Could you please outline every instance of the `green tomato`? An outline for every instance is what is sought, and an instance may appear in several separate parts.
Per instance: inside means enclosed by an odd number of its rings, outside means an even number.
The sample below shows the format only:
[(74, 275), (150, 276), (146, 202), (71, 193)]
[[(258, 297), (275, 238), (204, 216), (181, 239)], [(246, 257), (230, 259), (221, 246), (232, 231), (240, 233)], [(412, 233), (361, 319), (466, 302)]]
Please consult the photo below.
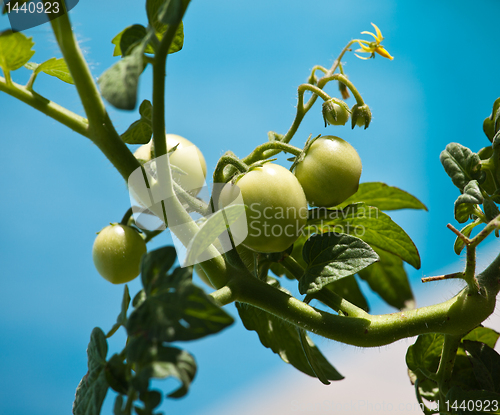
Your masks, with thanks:
[(308, 213), (305, 195), (300, 184), (294, 175), (284, 167), (269, 162), (260, 167), (255, 168), (239, 178), (235, 184), (231, 182), (225, 185), (220, 194), (219, 204), (222, 208), (231, 205), (240, 193), (246, 206), (246, 218), (247, 224), (245, 229), (248, 233), (243, 242), (244, 246), (252, 250), (265, 253), (280, 252), (286, 250), (299, 236), (302, 228), (306, 223)]
[(309, 203), (314, 206), (321, 207), (329, 207), (338, 205), (354, 194), (358, 189), (362, 168), (361, 160), (357, 152), (349, 143), (338, 137), (332, 136), (325, 136), (316, 139), (307, 151), (304, 159), (296, 165), (295, 175), (303, 188)]
[[(187, 174), (182, 174), (179, 172), (173, 171), (172, 175), (175, 181), (182, 187), (190, 193), (194, 195), (198, 194), (205, 181), (207, 170), (205, 159), (199, 148), (188, 140), (181, 136), (173, 134), (166, 134), (167, 152), (178, 145), (176, 149), (170, 156), (170, 163)], [(151, 160), (154, 156), (154, 152), (153, 139), (150, 142), (140, 147), (135, 151), (134, 156), (143, 163)], [(195, 151), (189, 151), (192, 145)]]
[(93, 247), (92, 253), (94, 264), (97, 270), (105, 279), (114, 284), (121, 284), (131, 281), (139, 275), (141, 258), (147, 251), (146, 244), (137, 231), (130, 227), (120, 224), (115, 223), (108, 226), (101, 230), (95, 240)]
[(325, 122), (325, 126), (327, 123), (333, 125), (345, 125), (349, 118), (349, 112), (348, 108), (333, 101), (334, 100), (324, 101), (322, 112), (323, 110), (323, 115)]

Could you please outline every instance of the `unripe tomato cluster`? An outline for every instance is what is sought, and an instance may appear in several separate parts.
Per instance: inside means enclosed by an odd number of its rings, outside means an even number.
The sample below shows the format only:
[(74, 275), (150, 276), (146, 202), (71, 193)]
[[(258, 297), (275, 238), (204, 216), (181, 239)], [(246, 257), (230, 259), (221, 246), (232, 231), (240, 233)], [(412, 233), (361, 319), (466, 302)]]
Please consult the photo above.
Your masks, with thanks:
[[(362, 167), (359, 155), (349, 143), (338, 137), (332, 136), (323, 136), (312, 141), (305, 149), (293, 172), (282, 166), (272, 163), (265, 163), (258, 167), (251, 167), (248, 172), (237, 176), (223, 187), (219, 197), (219, 208), (224, 208), (234, 204), (240, 194), (246, 207), (246, 223), (243, 236), (243, 243), (239, 248), (245, 255), (252, 252), (269, 253), (284, 251), (296, 241), (307, 221), (308, 213), (308, 204), (316, 207), (331, 207), (339, 205), (356, 192), (358, 188)], [(94, 242), (93, 255), (95, 265), (100, 274), (109, 281), (116, 284), (127, 282), (138, 276), (141, 257), (146, 253), (146, 245), (140, 234), (133, 228), (117, 224), (103, 228)], [(186, 173), (174, 177), (183, 188), (196, 190), (195, 195), (204, 182), (206, 175), (206, 164), (202, 154), (196, 146), (181, 136), (166, 135), (167, 149), (177, 148), (170, 156), (170, 163)], [(135, 155), (142, 163), (150, 161), (154, 156), (154, 149), (151, 142), (137, 149)], [(197, 153), (196, 160), (184, 156), (180, 149), (194, 146)], [(337, 121), (345, 124), (342, 111), (337, 111)], [(194, 267), (204, 277), (202, 269)], [(199, 168), (200, 163), (202, 168), (202, 175)]]
[(284, 251), (295, 242), (307, 220), (308, 211), (307, 205), (318, 207), (332, 207), (338, 205), (354, 194), (358, 188), (362, 167), (360, 157), (354, 148), (347, 142), (338, 137), (326, 136), (315, 139), (306, 150), (304, 159), (297, 164), (293, 173), (281, 166), (271, 163), (252, 169), (244, 175), (229, 183), (222, 190), (219, 201), (221, 208), (231, 205), (240, 191), (244, 202), (247, 207), (246, 215), (248, 234), (242, 245), (257, 252), (268, 253)]

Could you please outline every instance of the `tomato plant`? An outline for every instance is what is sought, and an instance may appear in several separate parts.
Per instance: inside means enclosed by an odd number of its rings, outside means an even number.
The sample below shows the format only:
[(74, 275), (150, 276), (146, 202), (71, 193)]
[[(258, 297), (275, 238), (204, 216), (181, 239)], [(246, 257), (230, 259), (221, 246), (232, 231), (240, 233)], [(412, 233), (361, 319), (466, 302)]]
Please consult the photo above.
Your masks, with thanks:
[(295, 168), (295, 175), (303, 188), (309, 203), (314, 206), (321, 207), (329, 207), (339, 205), (351, 196), (355, 194), (358, 189), (362, 168), (361, 160), (355, 149), (347, 142), (339, 137), (331, 136), (323, 136), (313, 141), (311, 145), (306, 150), (303, 160), (298, 163)]
[[(457, 143), (449, 143), (441, 154), (441, 164), (458, 190), (453, 209), (455, 221), (464, 225), (461, 230), (449, 225), (456, 238), (453, 248), (457, 254), (466, 251), (463, 271), (422, 279), (426, 282), (452, 278), (461, 280), (464, 287), (448, 300), (419, 309), (415, 304), (405, 265), (420, 269), (420, 253), (410, 237), (386, 212), (403, 209), (427, 209), (417, 198), (399, 188), (378, 182), (359, 183), (362, 163), (353, 147), (335, 135), (318, 136), (301, 149), (290, 143), (302, 134), (301, 126), (309, 129), (310, 138), (322, 126), (301, 124), (319, 99), (323, 101), (322, 113), (326, 122), (341, 130), (351, 116), (351, 126), (371, 126), (372, 115), (357, 86), (381, 81), (366, 70), (364, 82), (345, 74), (343, 64), (356, 44), (356, 56), (367, 60), (377, 56), (394, 59), (384, 47), (381, 30), (373, 24), (375, 33), (361, 32), (372, 38), (349, 40), (329, 68), (316, 64), (298, 87), (295, 115), (288, 129), (261, 137), (246, 157), (228, 149), (213, 166), (213, 193), (207, 201), (196, 192), (204, 181), (208, 169), (195, 145), (166, 134), (166, 56), (180, 51), (184, 43), (183, 19), (190, 0), (146, 0), (147, 25), (128, 26), (113, 39), (118, 60), (95, 80), (76, 40), (67, 12), (49, 21), (63, 58), (39, 63), (31, 62), (33, 42), (20, 32), (0, 32), (0, 91), (20, 100), (91, 141), (104, 154), (126, 182), (136, 173), (157, 174), (139, 191), (139, 202), (160, 197), (140, 209), (164, 218), (164, 226), (145, 230), (134, 215), (136, 206), (128, 206), (122, 222), (103, 229), (96, 239), (93, 257), (99, 272), (112, 282), (121, 283), (138, 274), (141, 262), (141, 285), (132, 302), (126, 284), (118, 320), (106, 334), (99, 326), (92, 331), (88, 350), (89, 370), (77, 387), (73, 411), (77, 415), (98, 415), (108, 390), (113, 389), (114, 414), (154, 414), (164, 395), (150, 386), (153, 378), (176, 377), (180, 386), (165, 396), (179, 399), (187, 394), (197, 373), (195, 357), (178, 345), (218, 333), (235, 322), (225, 306), (233, 302), (245, 329), (256, 332), (261, 343), (303, 373), (325, 384), (344, 378), (318, 349), (308, 333), (358, 347), (380, 347), (408, 337), (419, 336), (407, 351), (408, 383), (424, 413), (457, 411), (462, 402), (497, 402), (500, 397), (498, 378), (500, 357), (494, 349), (500, 334), (482, 325), (495, 310), (500, 284), (500, 254), (482, 272), (476, 269), (477, 246), (500, 231), (500, 111), (497, 100), (484, 123), (485, 141), (477, 152)], [(74, 85), (85, 114), (80, 116), (33, 91), (41, 71)], [(386, 315), (371, 315), (360, 280), (397, 311)], [(121, 110), (138, 110), (138, 119), (119, 135), (106, 104)], [(247, 235), (238, 247), (234, 225), (238, 204), (234, 202), (238, 193), (243, 197)], [(139, 80), (147, 68), (153, 70), (149, 99), (137, 102)], [(146, 253), (145, 245), (168, 229), (177, 246), (164, 246)], [(192, 282), (192, 256), (196, 267), (216, 290), (209, 294)], [(122, 327), (127, 339), (108, 354), (108, 338)], [(22, 66), (33, 73), (25, 86), (13, 81)], [(326, 93), (331, 83), (341, 83), (342, 100)], [(200, 116), (191, 108), (184, 121), (186, 127)], [(165, 170), (146, 169), (144, 161), (157, 168), (164, 159)], [(292, 283), (300, 295), (294, 295), (284, 285)], [(182, 157), (183, 150), (192, 148), (194, 156)], [(350, 107), (344, 102), (351, 94), (356, 103)], [(235, 142), (244, 135), (239, 131), (230, 137)], [(144, 145), (134, 156), (132, 145)], [(278, 157), (287, 153), (288, 163)]]
[(95, 266), (98, 271), (105, 279), (114, 284), (122, 284), (131, 281), (139, 275), (141, 258), (147, 251), (146, 244), (137, 231), (130, 227), (115, 223), (106, 227), (99, 232), (95, 240), (92, 250), (92, 255)]
[(307, 204), (303, 189), (292, 173), (282, 166), (266, 162), (262, 167), (256, 167), (237, 179), (236, 183), (228, 183), (222, 190), (219, 201), (222, 208), (232, 204), (236, 197), (240, 193), (247, 208), (246, 212), (248, 228), (248, 234), (243, 243), (247, 247), (258, 252), (268, 253), (284, 251), (294, 243), (307, 220)]

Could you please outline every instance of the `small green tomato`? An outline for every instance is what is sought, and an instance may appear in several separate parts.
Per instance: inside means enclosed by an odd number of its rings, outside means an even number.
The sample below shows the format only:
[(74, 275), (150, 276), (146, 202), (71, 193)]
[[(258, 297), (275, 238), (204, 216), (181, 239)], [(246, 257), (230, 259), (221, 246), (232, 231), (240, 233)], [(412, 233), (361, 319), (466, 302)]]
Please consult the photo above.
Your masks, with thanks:
[(330, 207), (338, 205), (354, 194), (358, 189), (362, 168), (361, 160), (357, 152), (349, 143), (338, 137), (332, 136), (324, 136), (315, 140), (309, 148), (304, 159), (296, 166), (295, 175), (303, 188), (309, 203), (314, 206), (321, 207)]
[(247, 207), (246, 214), (247, 225), (246, 229), (248, 233), (243, 242), (244, 246), (255, 251), (265, 253), (280, 252), (285, 250), (296, 241), (302, 228), (306, 223), (308, 214), (307, 203), (302, 187), (296, 178), (288, 169), (276, 164), (267, 163), (260, 167), (254, 168), (237, 180), (236, 184), (230, 183), (226, 184), (220, 193), (219, 204), (222, 208), (231, 205), (241, 191), (243, 202)]
[(140, 265), (142, 256), (147, 252), (146, 244), (137, 231), (130, 227), (120, 224), (115, 223), (108, 226), (101, 230), (97, 236), (94, 243), (92, 253), (94, 264), (97, 270), (105, 279), (114, 284), (120, 284), (128, 282), (132, 280), (138, 276), (140, 272)]
[[(181, 136), (173, 134), (166, 134), (167, 151), (169, 151), (177, 145), (176, 150), (170, 156), (170, 163), (187, 174), (183, 174), (174, 171), (172, 175), (175, 181), (182, 187), (190, 193), (194, 195), (198, 194), (205, 181), (207, 170), (205, 159), (198, 147), (188, 140)], [(154, 152), (153, 139), (149, 142), (141, 146), (135, 151), (134, 156), (143, 163), (150, 161), (154, 156)], [(192, 145), (196, 151), (189, 151)]]
[(349, 109), (346, 104), (339, 100), (338, 102), (332, 99), (324, 102), (322, 108), (323, 116), (325, 123), (325, 127), (327, 123), (333, 125), (345, 125), (349, 118)]

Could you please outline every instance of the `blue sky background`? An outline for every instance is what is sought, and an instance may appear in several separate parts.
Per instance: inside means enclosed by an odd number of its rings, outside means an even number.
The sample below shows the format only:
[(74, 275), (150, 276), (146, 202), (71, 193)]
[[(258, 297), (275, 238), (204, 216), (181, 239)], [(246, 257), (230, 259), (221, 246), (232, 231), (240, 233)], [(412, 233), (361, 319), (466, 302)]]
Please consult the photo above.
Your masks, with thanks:
[[(269, 129), (284, 134), (294, 118), (297, 86), (305, 81), (314, 65), (330, 66), (345, 44), (376, 23), (385, 35), (385, 46), (395, 59), (358, 60), (352, 53), (344, 56), (345, 70), (373, 111), (373, 123), (367, 130), (328, 126), (325, 130), (318, 103), (310, 112), (291, 143), (301, 147), (309, 134), (333, 134), (348, 140), (358, 151), (363, 161), (362, 181), (382, 181), (409, 191), (427, 204), (430, 212), (410, 211), (390, 214), (410, 234), (422, 254), (422, 270), (407, 268), (419, 303), (420, 279), (450, 264), (460, 268), (452, 248), (454, 237), (445, 225), (453, 220), (453, 202), (459, 194), (442, 169), (438, 156), (448, 142), (457, 141), (476, 151), (489, 144), (482, 131), (482, 123), (500, 92), (497, 76), (500, 59), (497, 48), (499, 1), (485, 1), (397, 2), (393, 0), (315, 1), (216, 0), (205, 2), (193, 0), (185, 18), (185, 49), (168, 58), (166, 131), (182, 135), (197, 144), (205, 156), (210, 172), (223, 152), (230, 149), (242, 157), (266, 140)], [(70, 413), (76, 386), (86, 371), (86, 349), (92, 327), (111, 328), (119, 311), (123, 288), (109, 284), (95, 272), (90, 254), (96, 232), (111, 222), (119, 221), (128, 206), (128, 194), (122, 178), (91, 142), (7, 95), (0, 92), (0, 188), (2, 192), (0, 236), (0, 357), (0, 414), (53, 415)], [(204, 410), (286, 366), (275, 354), (261, 346), (256, 335), (238, 323), (221, 334), (182, 346), (194, 354), (200, 368), (187, 399), (165, 402), (161, 407), (169, 414), (204, 414)], [(95, 79), (116, 61), (110, 41), (122, 28), (135, 23), (147, 24), (143, 2), (109, 0), (105, 2), (81, 1), (70, 13), (74, 29)], [(41, 73), (34, 87), (39, 93), (83, 115), (74, 87)], [(61, 56), (48, 24), (25, 31), (36, 42), (34, 62)], [(109, 110), (119, 133), (138, 118), (136, 112)], [(151, 99), (151, 72), (149, 68), (141, 79), (139, 100)], [(121, 330), (109, 341), (110, 353), (122, 347), (126, 338)], [(22, 69), (12, 75), (14, 81), (25, 84), (30, 73)], [(387, 310), (373, 295), (368, 295), (373, 311)], [(166, 234), (151, 243), (150, 249), (169, 243)], [(166, 391), (177, 385), (173, 380), (157, 383)], [(110, 392), (103, 413), (111, 413), (112, 401)], [(289, 367), (286, 377), (306, 376)], [(327, 353), (336, 346), (322, 340), (321, 346)], [(128, 285), (134, 295), (140, 288), (138, 280)], [(0, 29), (9, 28), (6, 16), (0, 17)], [(334, 95), (337, 87), (332, 84), (325, 90)], [(236, 316), (233, 305), (227, 310)]]

